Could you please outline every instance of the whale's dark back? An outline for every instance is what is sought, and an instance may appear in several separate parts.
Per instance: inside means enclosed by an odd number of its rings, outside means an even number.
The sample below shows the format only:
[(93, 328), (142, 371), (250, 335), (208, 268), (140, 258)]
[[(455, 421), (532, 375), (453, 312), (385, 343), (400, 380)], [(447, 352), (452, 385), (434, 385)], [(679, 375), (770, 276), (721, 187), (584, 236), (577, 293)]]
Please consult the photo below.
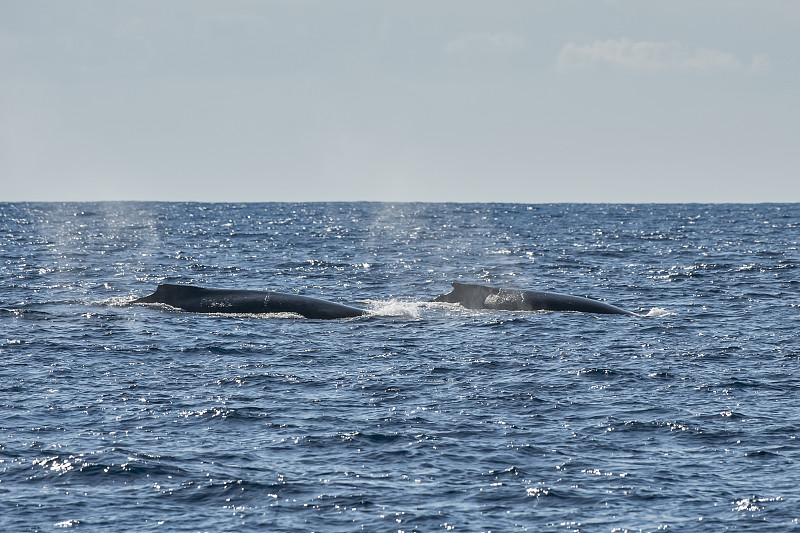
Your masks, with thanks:
[(518, 311), (571, 311), (606, 314), (622, 314), (632, 316), (636, 315), (613, 305), (593, 299), (556, 293), (499, 288), (473, 284), (466, 284), (453, 282), (453, 291), (432, 299), (436, 302), (457, 303), (469, 309), (488, 309)]
[(159, 284), (155, 292), (147, 296), (134, 300), (133, 303), (163, 303), (178, 308), (189, 310), (186, 306), (194, 306), (195, 302), (200, 300), (202, 293), (209, 290), (195, 286), (189, 285), (165, 284)]
[(190, 285), (160, 284), (153, 294), (135, 300), (131, 303), (162, 303), (191, 312), (204, 313), (246, 313), (250, 314), (273, 313), (295, 313), (307, 318), (324, 319), (348, 318), (365, 315), (366, 311), (353, 307), (324, 300), (298, 295), (263, 291), (245, 290), (209, 289)]

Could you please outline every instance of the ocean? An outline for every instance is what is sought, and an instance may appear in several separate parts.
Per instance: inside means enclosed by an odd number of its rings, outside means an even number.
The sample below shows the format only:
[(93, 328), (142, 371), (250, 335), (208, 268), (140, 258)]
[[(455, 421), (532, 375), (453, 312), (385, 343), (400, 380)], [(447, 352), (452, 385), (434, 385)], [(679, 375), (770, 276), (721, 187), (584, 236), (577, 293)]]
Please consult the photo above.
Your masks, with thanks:
[[(1, 203), (0, 221), (0, 531), (390, 531), (784, 531), (800, 529), (800, 308), (800, 204), (710, 205), (271, 203)], [(219, 288), (265, 290), (310, 296), (368, 309), (367, 317), (316, 321), (291, 315), (194, 314), (160, 305), (131, 305), (163, 282)], [(589, 296), (635, 312), (640, 316), (474, 310), (429, 301), (450, 290), (452, 281)]]

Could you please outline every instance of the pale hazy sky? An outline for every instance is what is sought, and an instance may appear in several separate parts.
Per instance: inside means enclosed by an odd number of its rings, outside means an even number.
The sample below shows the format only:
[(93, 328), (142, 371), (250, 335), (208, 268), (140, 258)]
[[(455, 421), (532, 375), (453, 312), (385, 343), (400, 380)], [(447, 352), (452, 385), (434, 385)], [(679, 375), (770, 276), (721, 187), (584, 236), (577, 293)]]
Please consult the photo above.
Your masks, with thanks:
[(73, 1), (0, 0), (0, 201), (55, 200), (319, 201), (323, 200), (569, 202), (800, 202), (800, 0), (612, 1), (515, 1), (243, 0)]

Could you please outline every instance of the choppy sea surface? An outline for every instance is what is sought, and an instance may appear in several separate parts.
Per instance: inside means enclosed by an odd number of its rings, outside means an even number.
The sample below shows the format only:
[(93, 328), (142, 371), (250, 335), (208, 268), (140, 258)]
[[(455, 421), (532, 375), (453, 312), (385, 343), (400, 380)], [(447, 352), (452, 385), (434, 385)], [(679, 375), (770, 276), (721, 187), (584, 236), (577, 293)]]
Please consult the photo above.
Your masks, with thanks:
[[(0, 531), (108, 530), (125, 531), (783, 531), (800, 529), (800, 253), (800, 205), (626, 205), (390, 204), (0, 203)], [(151, 293), (160, 282), (295, 293), (368, 308), (368, 317), (323, 321), (287, 315), (199, 315), (161, 306), (131, 305), (131, 299)], [(450, 290), (450, 281), (566, 293), (604, 300), (643, 316), (471, 310), (427, 301)]]

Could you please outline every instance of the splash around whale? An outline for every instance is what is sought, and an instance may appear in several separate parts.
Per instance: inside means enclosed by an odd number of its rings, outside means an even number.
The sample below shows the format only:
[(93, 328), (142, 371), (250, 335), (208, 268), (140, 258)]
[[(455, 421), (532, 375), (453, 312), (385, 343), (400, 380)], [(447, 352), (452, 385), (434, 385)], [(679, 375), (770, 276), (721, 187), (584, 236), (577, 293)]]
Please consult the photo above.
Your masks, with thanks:
[(258, 314), (292, 313), (313, 319), (329, 319), (350, 318), (366, 315), (367, 311), (353, 307), (320, 299), (292, 294), (252, 290), (209, 289), (191, 285), (160, 284), (154, 293), (130, 302), (139, 304), (160, 303), (191, 312), (202, 313), (235, 313)]
[[(139, 304), (160, 303), (194, 313), (257, 314), (291, 313), (312, 319), (336, 319), (357, 317), (367, 315), (368, 311), (342, 304), (316, 298), (292, 294), (253, 290), (212, 289), (192, 285), (160, 284), (154, 293), (134, 300), (130, 303)], [(519, 311), (566, 311), (634, 316), (638, 315), (607, 303), (593, 299), (556, 293), (509, 289), (454, 282), (452, 292), (434, 298), (432, 302), (455, 303), (469, 309), (481, 309)]]
[(452, 282), (453, 291), (437, 297), (431, 301), (435, 302), (456, 303), (468, 309), (482, 309), (520, 311), (567, 311), (606, 314), (620, 314), (630, 316), (640, 316), (604, 302), (588, 298), (555, 293), (501, 288), (472, 284)]

